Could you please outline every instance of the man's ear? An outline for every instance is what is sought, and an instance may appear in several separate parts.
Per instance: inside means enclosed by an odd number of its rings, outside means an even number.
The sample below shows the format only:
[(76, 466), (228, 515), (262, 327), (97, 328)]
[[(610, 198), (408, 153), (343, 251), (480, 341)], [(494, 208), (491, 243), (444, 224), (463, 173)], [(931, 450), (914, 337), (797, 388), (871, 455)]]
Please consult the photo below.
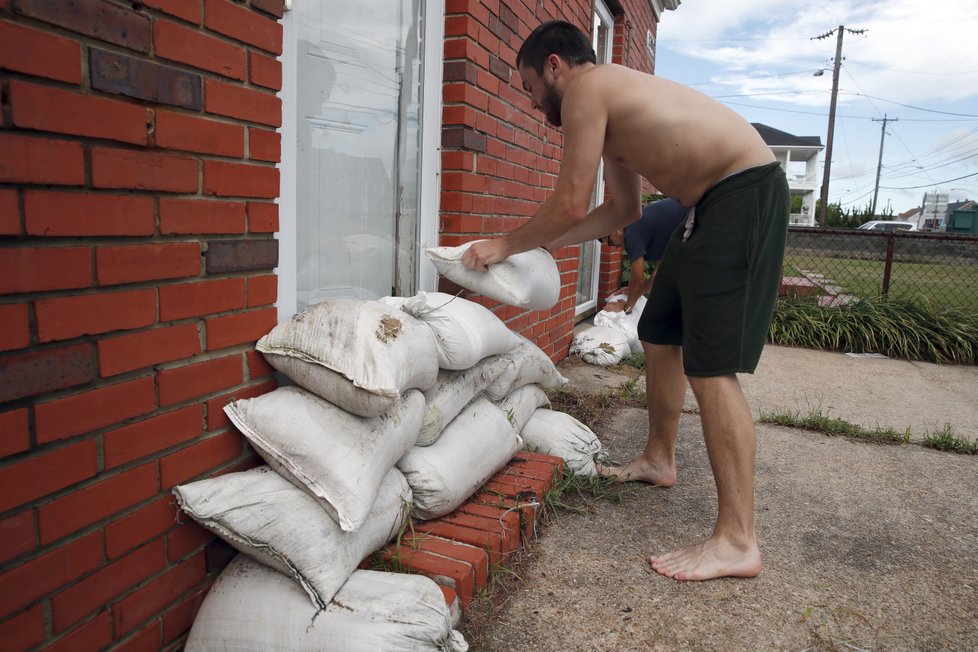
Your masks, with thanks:
[(556, 78), (560, 73), (563, 67), (563, 62), (558, 55), (551, 53), (553, 54), (548, 55), (546, 62), (546, 69), (550, 71), (551, 77)]

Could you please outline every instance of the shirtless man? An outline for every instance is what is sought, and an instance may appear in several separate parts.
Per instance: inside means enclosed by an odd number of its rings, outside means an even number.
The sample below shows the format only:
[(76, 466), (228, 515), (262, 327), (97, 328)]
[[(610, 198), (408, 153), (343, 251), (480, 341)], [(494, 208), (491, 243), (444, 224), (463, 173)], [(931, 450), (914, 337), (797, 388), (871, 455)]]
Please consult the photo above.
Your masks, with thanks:
[[(636, 480), (667, 487), (676, 482), (675, 444), (685, 391), (684, 372), (699, 404), (706, 445), (718, 492), (718, 516), (713, 534), (698, 546), (649, 557), (652, 569), (675, 580), (702, 580), (726, 576), (754, 577), (763, 569), (754, 526), (754, 466), (756, 435), (752, 417), (735, 373), (754, 371), (767, 335), (778, 287), (789, 213), (789, 196), (783, 171), (753, 127), (725, 106), (681, 85), (617, 65), (597, 65), (587, 36), (569, 23), (555, 21), (540, 25), (522, 45), (516, 61), (524, 88), (552, 125), (564, 128), (564, 152), (555, 190), (530, 220), (507, 235), (470, 246), (462, 260), (469, 268), (483, 270), (511, 255), (541, 246), (555, 249), (602, 237), (638, 218), (640, 211), (640, 177), (648, 179), (659, 191), (690, 208), (685, 227), (678, 228), (668, 246), (638, 330), (646, 355), (647, 385), (650, 389), (648, 442), (644, 453), (623, 467), (604, 469), (622, 480)], [(601, 157), (611, 199), (587, 212)]]

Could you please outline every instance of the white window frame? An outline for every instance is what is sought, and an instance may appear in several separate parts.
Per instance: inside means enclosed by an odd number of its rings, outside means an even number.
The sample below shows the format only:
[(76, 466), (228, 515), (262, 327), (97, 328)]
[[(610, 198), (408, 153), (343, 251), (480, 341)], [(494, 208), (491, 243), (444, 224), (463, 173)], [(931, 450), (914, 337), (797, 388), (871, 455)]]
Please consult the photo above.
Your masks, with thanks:
[[(438, 217), (441, 171), (441, 137), (443, 48), (444, 32), (444, 3), (433, 0), (424, 0), (424, 61), (423, 100), (421, 109), (422, 141), (420, 147), (420, 175), (417, 256), (418, 290), (433, 291), (437, 289), (437, 272), (424, 252), (425, 247), (438, 246)], [(297, 309), (297, 153), (296, 146), (297, 126), (295, 118), (297, 103), (297, 25), (289, 2), (283, 17), (282, 90), (277, 94), (282, 103), (281, 147), (279, 209), (279, 230), (275, 237), (279, 242), (277, 317), (280, 322), (294, 315)]]

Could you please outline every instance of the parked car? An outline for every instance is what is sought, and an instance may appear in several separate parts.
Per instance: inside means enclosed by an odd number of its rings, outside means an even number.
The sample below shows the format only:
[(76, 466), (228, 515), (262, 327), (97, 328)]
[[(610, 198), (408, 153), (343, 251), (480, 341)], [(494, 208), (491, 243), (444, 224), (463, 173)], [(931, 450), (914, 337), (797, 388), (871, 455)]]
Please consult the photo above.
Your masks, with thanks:
[(887, 231), (918, 231), (917, 224), (911, 222), (878, 220), (873, 220), (860, 225), (857, 229), (864, 230)]

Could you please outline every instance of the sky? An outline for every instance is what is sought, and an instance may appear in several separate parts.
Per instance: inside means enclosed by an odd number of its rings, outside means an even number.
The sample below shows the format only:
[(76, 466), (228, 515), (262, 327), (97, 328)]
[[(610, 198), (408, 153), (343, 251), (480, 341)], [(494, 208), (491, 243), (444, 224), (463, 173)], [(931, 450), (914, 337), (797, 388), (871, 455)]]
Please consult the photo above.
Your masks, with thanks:
[[(663, 12), (658, 29), (655, 74), (693, 87), (727, 105), (751, 122), (759, 122), (798, 136), (818, 136), (826, 145), (837, 27), (865, 32), (844, 34), (829, 186), (829, 203), (841, 203), (843, 209), (863, 209), (873, 201), (884, 115), (887, 119), (877, 202), (877, 214), (891, 209), (896, 214), (921, 205), (925, 191), (948, 193), (951, 201), (978, 198), (978, 2), (972, 0), (853, 0), (849, 1), (757, 0), (736, 3), (728, 0), (683, 0), (676, 10)], [(828, 38), (814, 39), (830, 31)]]

